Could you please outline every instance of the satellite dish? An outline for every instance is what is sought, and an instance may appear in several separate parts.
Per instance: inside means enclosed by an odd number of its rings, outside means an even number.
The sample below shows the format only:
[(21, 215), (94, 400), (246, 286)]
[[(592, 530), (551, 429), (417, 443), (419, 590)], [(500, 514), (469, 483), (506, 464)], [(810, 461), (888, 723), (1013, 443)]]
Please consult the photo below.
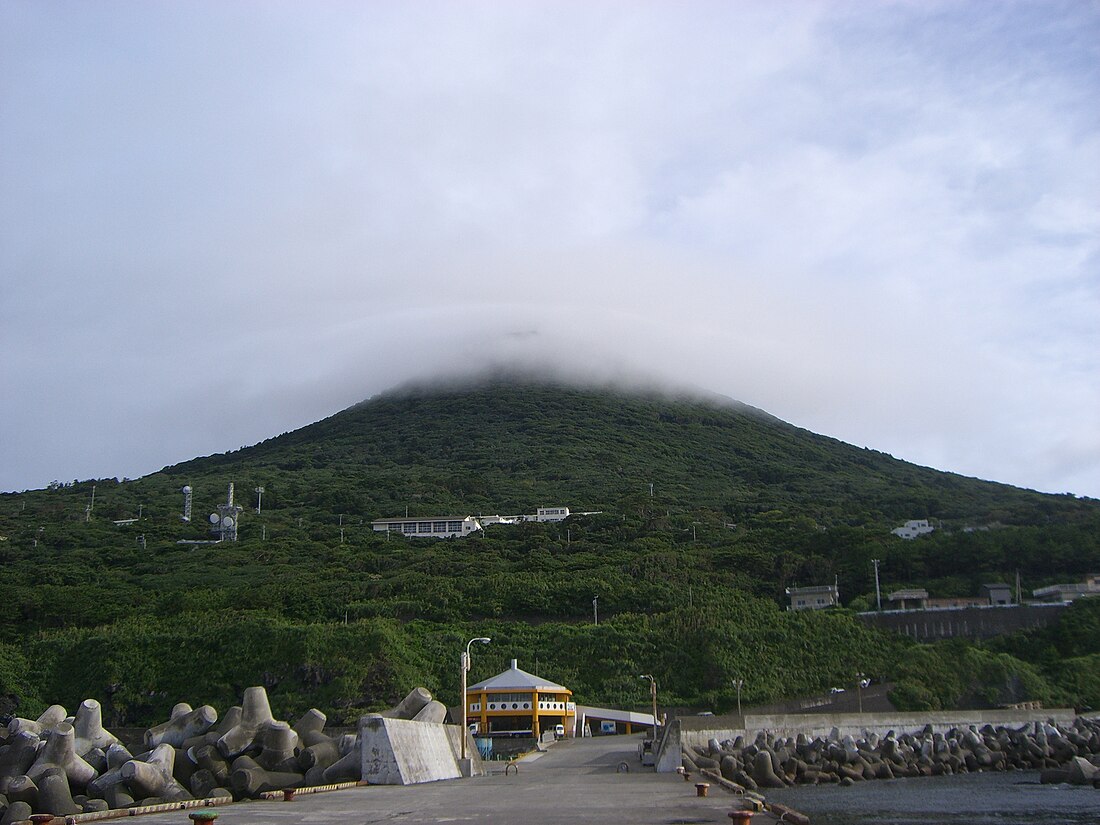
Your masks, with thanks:
[(209, 517), (210, 523), (215, 524), (219, 523), (220, 518), (217, 513), (212, 513)]
[(182, 492), (186, 493), (190, 493), (192, 490), (190, 486), (186, 485), (182, 488)]
[(232, 527), (234, 523), (234, 519), (230, 516), (226, 516), (222, 522), (223, 526), (227, 527)]

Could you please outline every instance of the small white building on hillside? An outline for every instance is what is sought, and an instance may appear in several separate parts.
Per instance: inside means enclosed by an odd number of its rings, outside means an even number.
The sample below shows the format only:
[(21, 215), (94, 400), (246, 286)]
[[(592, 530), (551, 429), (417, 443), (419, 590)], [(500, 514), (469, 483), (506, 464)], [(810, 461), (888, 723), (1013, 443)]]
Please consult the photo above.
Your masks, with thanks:
[(839, 601), (838, 585), (833, 585), (827, 585), (786, 588), (785, 593), (789, 596), (790, 602), (788, 609), (792, 611), (822, 609), (838, 605)]
[(912, 540), (919, 536), (933, 532), (934, 528), (926, 518), (919, 520), (909, 520), (902, 526), (891, 530), (891, 533), (905, 540)]

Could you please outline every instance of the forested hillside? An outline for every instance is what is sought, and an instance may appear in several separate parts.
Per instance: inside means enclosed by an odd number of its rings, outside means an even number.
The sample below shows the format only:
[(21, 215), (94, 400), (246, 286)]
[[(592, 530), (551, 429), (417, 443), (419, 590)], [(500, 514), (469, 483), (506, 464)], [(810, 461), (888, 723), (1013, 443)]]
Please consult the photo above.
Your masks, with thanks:
[[(637, 674), (656, 674), (664, 703), (725, 710), (732, 702), (731, 679), (745, 678), (747, 702), (797, 695), (852, 681), (856, 671), (899, 680), (898, 700), (913, 707), (1022, 700), (1100, 704), (1096, 684), (1078, 676), (1100, 654), (1087, 635), (1054, 657), (1040, 645), (921, 647), (865, 629), (845, 609), (810, 615), (783, 612), (785, 586), (838, 582), (844, 603), (865, 607), (873, 602), (873, 558), (880, 559), (884, 589), (921, 584), (937, 595), (968, 595), (983, 582), (1021, 577), (1026, 590), (1100, 570), (1100, 502), (1038, 493), (938, 472), (807, 432), (734, 402), (579, 388), (500, 377), (467, 386), (407, 389), (380, 396), (308, 427), (232, 453), (196, 459), (138, 480), (81, 480), (0, 498), (0, 599), (0, 692), (22, 714), (43, 703), (98, 698), (116, 719), (136, 723), (159, 719), (180, 699), (225, 707), (249, 684), (265, 684), (284, 717), (313, 705), (345, 720), (392, 701), (419, 683), (455, 703), (458, 650), (472, 634), (495, 638), (475, 662), (474, 679), (503, 670), (509, 659), (573, 688), (579, 701), (645, 706), (647, 693)], [(601, 512), (555, 524), (497, 525), (466, 539), (408, 539), (371, 532), (371, 518), (531, 512), (545, 504)], [(243, 511), (238, 542), (193, 546), (178, 541), (210, 539), (206, 518), (233, 482)], [(907, 543), (888, 531), (908, 518), (933, 518), (936, 533)], [(184, 484), (194, 488), (194, 519), (180, 521)], [(1087, 604), (1065, 614), (1086, 627), (1098, 611)], [(969, 666), (949, 680), (936, 677), (961, 657)]]

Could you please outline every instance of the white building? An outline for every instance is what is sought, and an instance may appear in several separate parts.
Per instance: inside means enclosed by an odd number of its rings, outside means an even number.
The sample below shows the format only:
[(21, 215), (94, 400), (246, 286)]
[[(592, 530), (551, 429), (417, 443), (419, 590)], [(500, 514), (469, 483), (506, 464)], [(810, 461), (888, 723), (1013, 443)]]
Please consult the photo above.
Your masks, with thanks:
[(800, 587), (787, 587), (785, 593), (790, 597), (790, 605), (787, 609), (793, 611), (822, 609), (838, 605), (839, 601), (838, 585), (827, 585)]
[[(495, 524), (511, 525), (527, 522), (561, 522), (571, 515), (568, 507), (539, 507), (535, 514), (513, 515), (463, 516), (387, 518), (372, 521), (372, 526), (375, 532), (394, 532), (410, 537), (426, 537), (439, 538), (462, 537)], [(590, 515), (595, 513), (585, 513), (582, 515)]]
[(927, 519), (909, 520), (902, 526), (891, 530), (891, 533), (903, 539), (908, 540), (914, 539), (920, 535), (931, 533), (934, 529)]
[(390, 518), (371, 521), (375, 532), (392, 532), (411, 537), (427, 537), (438, 538), (463, 537), (482, 529), (482, 525), (477, 518), (470, 516), (449, 516), (445, 517)]

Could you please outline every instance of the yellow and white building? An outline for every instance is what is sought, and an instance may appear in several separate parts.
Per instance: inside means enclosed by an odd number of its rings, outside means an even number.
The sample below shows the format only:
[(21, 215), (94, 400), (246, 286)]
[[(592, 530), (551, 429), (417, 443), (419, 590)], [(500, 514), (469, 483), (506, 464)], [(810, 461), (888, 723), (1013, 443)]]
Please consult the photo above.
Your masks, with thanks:
[(558, 725), (563, 726), (566, 736), (572, 736), (575, 730), (576, 706), (572, 699), (572, 693), (568, 688), (519, 669), (517, 660), (512, 658), (510, 669), (467, 688), (467, 718), (470, 723), (478, 723), (478, 735), (530, 732), (536, 738), (546, 731), (554, 731)]

